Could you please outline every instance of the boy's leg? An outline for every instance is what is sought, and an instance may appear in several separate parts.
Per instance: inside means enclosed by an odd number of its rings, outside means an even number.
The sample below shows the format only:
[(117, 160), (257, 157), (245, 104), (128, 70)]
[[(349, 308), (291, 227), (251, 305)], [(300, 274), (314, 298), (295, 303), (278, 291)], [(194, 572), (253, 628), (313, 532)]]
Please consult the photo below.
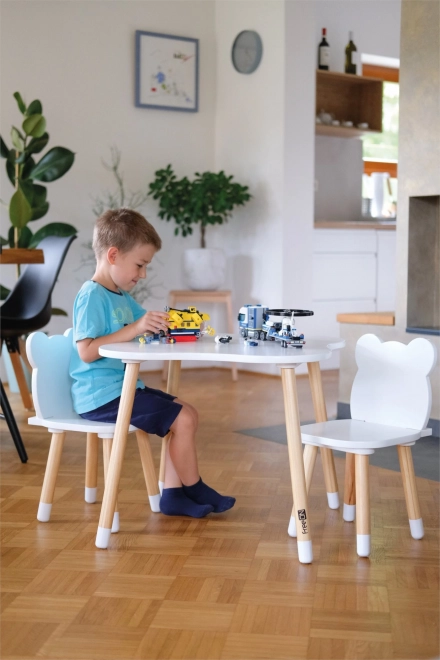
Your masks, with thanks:
[(199, 475), (195, 441), (195, 431), (197, 427), (196, 411), (192, 412), (184, 406), (171, 427), (172, 434), (169, 443), (169, 452), (171, 461), (174, 465), (176, 474), (180, 479), (183, 485), (183, 491), (191, 500), (198, 504), (210, 504), (216, 514), (231, 509), (235, 502), (235, 498), (222, 496), (203, 482)]

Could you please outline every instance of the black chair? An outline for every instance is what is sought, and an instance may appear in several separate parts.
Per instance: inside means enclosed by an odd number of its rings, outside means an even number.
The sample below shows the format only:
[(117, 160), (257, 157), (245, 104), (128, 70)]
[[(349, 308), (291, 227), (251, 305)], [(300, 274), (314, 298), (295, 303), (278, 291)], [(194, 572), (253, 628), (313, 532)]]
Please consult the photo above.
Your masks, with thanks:
[[(13, 364), (23, 401), (26, 407), (32, 408), (32, 402), (25, 381), (20, 358), (20, 347), (19, 340), (21, 336), (43, 328), (50, 320), (52, 312), (52, 306), (51, 295), (68, 250), (76, 236), (62, 237), (52, 236), (44, 239), (39, 243), (38, 248), (44, 251), (44, 264), (31, 264), (25, 267), (21, 276), (0, 309), (1, 317), (1, 328), (0, 332), (1, 346), (5, 342)], [(1, 387), (0, 404), (16, 447), (22, 461), (27, 462), (27, 455), (3, 387)]]

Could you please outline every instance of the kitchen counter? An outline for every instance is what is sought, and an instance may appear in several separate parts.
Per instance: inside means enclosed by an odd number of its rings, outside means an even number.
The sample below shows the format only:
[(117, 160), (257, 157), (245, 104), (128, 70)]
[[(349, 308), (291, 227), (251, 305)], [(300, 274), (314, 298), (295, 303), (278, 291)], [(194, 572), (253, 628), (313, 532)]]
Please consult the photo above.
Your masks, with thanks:
[(371, 217), (371, 219), (352, 221), (342, 221), (340, 222), (319, 220), (314, 222), (314, 229), (342, 229), (344, 230), (360, 229), (395, 231), (396, 227), (396, 220), (377, 220)]

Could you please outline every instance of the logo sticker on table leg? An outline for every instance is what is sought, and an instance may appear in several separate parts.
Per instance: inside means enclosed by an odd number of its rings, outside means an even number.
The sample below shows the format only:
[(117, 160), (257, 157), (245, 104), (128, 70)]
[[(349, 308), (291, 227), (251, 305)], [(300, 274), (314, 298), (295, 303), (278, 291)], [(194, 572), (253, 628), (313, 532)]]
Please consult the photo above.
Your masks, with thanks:
[(301, 509), (299, 510), (298, 511), (298, 518), (301, 524), (302, 530), (302, 534), (307, 534), (308, 532), (307, 519), (306, 511), (305, 509)]

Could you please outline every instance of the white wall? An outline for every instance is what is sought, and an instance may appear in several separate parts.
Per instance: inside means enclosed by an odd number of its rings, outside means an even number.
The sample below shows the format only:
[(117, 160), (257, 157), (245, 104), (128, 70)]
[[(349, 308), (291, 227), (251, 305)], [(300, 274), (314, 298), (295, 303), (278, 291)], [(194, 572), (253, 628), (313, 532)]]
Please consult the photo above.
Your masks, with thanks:
[[(214, 16), (215, 4), (201, 0), (131, 2), (111, 0), (73, 2), (4, 0), (1, 4), (1, 134), (9, 145), (9, 126), (19, 123), (20, 117), (12, 94), (18, 89), (28, 103), (38, 97), (42, 102), (50, 136), (49, 147), (59, 145), (71, 148), (77, 155), (72, 168), (61, 180), (48, 184), (48, 197), (51, 207), (47, 216), (31, 225), (32, 230), (54, 221), (69, 222), (79, 229), (79, 235), (71, 249), (54, 292), (53, 304), (70, 312), (75, 295), (88, 273), (75, 271), (84, 248), (80, 245), (90, 239), (94, 219), (91, 197), (113, 186), (113, 181), (101, 164), (101, 158), (108, 160), (110, 145), (116, 144), (122, 151), (122, 166), (128, 189), (147, 189), (156, 169), (172, 163), (179, 176), (214, 167), (214, 125), (216, 94), (215, 74), (216, 68)], [(194, 37), (200, 39), (200, 101), (198, 113), (192, 113), (136, 108), (134, 104), (134, 61), (135, 33), (137, 29)], [(168, 290), (181, 287), (181, 254), (185, 248), (197, 245), (197, 238), (174, 238), (174, 225), (158, 220), (156, 203), (151, 200), (143, 211), (163, 237), (163, 248), (159, 256), (161, 264), (152, 264), (157, 281), (164, 285), (155, 289), (159, 298), (148, 303), (159, 309), (163, 308)], [(71, 321), (55, 316), (48, 327), (51, 332), (63, 331)], [(5, 176), (3, 160), (1, 164), (2, 198), (8, 200), (13, 189)], [(14, 281), (14, 268), (3, 267), (2, 284), (11, 286)], [(2, 235), (9, 221), (2, 210)]]

